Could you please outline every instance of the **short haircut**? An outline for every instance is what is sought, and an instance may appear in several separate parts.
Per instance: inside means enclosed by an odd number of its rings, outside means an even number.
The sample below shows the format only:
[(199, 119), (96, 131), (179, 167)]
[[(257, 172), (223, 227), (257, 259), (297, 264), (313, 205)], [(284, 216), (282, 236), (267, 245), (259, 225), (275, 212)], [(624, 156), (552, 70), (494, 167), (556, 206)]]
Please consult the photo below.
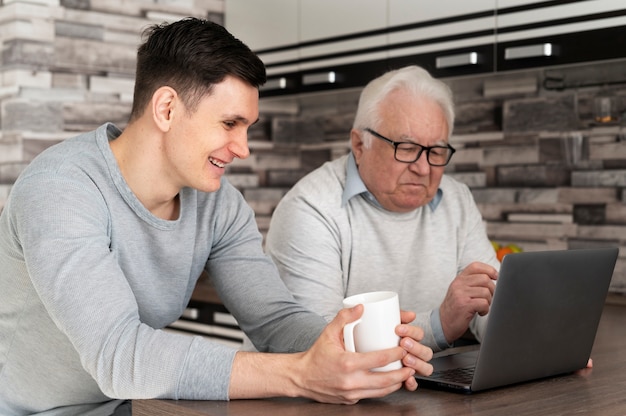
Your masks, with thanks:
[[(451, 135), (453, 129), (455, 114), (452, 93), (449, 87), (441, 81), (434, 78), (423, 68), (416, 66), (408, 66), (398, 69), (392, 70), (371, 81), (366, 85), (361, 93), (355, 118), (353, 128), (360, 130), (367, 128), (377, 129), (382, 122), (379, 112), (379, 107), (382, 101), (391, 93), (397, 90), (403, 90), (409, 92), (415, 96), (433, 100), (440, 106), (445, 116), (448, 128), (448, 134)], [(364, 140), (368, 147), (370, 142)]]
[(201, 99), (206, 95), (211, 93), (213, 85), (220, 83), (228, 76), (234, 76), (257, 88), (266, 82), (266, 71), (263, 62), (247, 46), (218, 24), (206, 20), (190, 17), (168, 24), (157, 24), (149, 27), (142, 33), (146, 41), (138, 48), (134, 97), (131, 113), (131, 121), (142, 115), (156, 90), (163, 86), (169, 86), (179, 94), (188, 111), (194, 112)]

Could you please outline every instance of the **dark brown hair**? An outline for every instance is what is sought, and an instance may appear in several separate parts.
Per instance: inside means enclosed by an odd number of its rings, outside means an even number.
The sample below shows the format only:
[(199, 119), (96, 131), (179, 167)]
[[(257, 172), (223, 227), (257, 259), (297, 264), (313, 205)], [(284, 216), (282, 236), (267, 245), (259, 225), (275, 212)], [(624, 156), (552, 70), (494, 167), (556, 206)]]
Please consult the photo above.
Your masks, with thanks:
[(247, 46), (218, 24), (197, 18), (188, 18), (169, 24), (157, 24), (146, 29), (143, 33), (146, 40), (138, 49), (133, 107), (131, 113), (131, 121), (141, 116), (156, 90), (163, 86), (170, 86), (177, 92), (190, 112), (195, 111), (199, 102), (205, 95), (210, 93), (214, 84), (222, 82), (227, 75), (235, 76), (257, 88), (266, 82), (266, 73), (264, 64)]

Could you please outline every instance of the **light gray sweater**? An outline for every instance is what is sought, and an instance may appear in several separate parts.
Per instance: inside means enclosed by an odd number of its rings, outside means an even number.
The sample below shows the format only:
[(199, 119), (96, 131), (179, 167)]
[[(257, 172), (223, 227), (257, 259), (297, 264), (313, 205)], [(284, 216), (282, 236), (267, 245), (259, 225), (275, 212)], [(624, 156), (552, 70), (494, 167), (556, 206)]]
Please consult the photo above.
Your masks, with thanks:
[(295, 351), (307, 349), (320, 333), (326, 321), (297, 304), (278, 276), (275, 266), (262, 250), (261, 239), (251, 208), (224, 178), (219, 191), (208, 194), (189, 189), (181, 190), (181, 217), (173, 222), (156, 218), (138, 201), (124, 180), (108, 144), (121, 133), (112, 125), (106, 124), (94, 131), (68, 140), (43, 152), (31, 163), (16, 182), (0, 218), (0, 414), (4, 416), (37, 413), (71, 415), (82, 415), (112, 398), (228, 399), (228, 387), (235, 350), (199, 337), (174, 334), (160, 330), (180, 317), (203, 268), (209, 273), (223, 302), (260, 350)]
[[(467, 186), (444, 175), (440, 185), (443, 197), (435, 209), (425, 206), (407, 213), (390, 212), (373, 203), (361, 194), (354, 196), (342, 206), (342, 198), (346, 182), (346, 169), (349, 155), (328, 162), (299, 181), (283, 198), (273, 214), (266, 242), (266, 250), (274, 259), (286, 284), (298, 301), (330, 320), (342, 306), (342, 299), (353, 294), (378, 290), (398, 291), (402, 309), (417, 312), (417, 318), (414, 324), (423, 328), (426, 334), (423, 343), (438, 351), (442, 347), (437, 345), (431, 324), (431, 312), (438, 309), (452, 280), (472, 261), (481, 261), (500, 268), (493, 249), (486, 234), (482, 217)], [(470, 327), (479, 338), (485, 320), (477, 316)]]

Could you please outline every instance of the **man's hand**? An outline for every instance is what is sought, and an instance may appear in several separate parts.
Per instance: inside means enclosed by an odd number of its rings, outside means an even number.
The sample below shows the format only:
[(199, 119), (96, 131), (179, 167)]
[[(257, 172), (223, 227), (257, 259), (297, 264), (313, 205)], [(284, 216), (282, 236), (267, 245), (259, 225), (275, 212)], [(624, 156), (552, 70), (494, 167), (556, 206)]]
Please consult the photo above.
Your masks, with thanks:
[[(433, 358), (433, 351), (428, 347), (420, 343), (424, 335), (423, 329), (415, 326), (407, 325), (414, 320), (416, 316), (414, 312), (408, 311), (401, 311), (401, 322), (403, 323), (396, 328), (396, 332), (401, 338), (400, 344), (408, 353), (402, 360), (403, 364), (407, 367), (413, 368), (417, 374), (424, 375), (428, 375), (432, 374), (433, 369), (432, 365), (427, 362)], [(416, 379), (411, 376), (404, 383), (405, 388), (410, 391), (415, 391), (418, 385)]]
[[(432, 351), (418, 342), (424, 334), (420, 328), (405, 325), (414, 319), (415, 315), (403, 312), (401, 322), (396, 331), (401, 337), (401, 346), (373, 352), (363, 353), (346, 352), (343, 341), (343, 327), (361, 317), (363, 310), (363, 304), (353, 308), (342, 309), (333, 320), (329, 323), (313, 346), (307, 352), (288, 354), (277, 354), (237, 352), (233, 365), (229, 390), (229, 399), (275, 397), (279, 396), (292, 397), (306, 397), (323, 403), (353, 404), (364, 398), (383, 397), (399, 389), (404, 385), (410, 390), (415, 390), (417, 384), (413, 376), (418, 371), (424, 374), (432, 373), (432, 366), (423, 361), (432, 357)], [(398, 360), (402, 360), (405, 366), (400, 369), (386, 372), (371, 371), (372, 368), (381, 367)]]
[[(312, 347), (303, 356), (299, 363), (300, 368), (297, 383), (302, 389), (307, 390), (306, 396), (322, 402), (352, 404), (363, 398), (382, 397), (399, 389), (407, 380), (412, 379), (416, 371), (412, 368), (408, 367), (386, 372), (372, 372), (372, 368), (381, 367), (394, 361), (401, 360), (409, 354), (403, 347), (396, 347), (375, 352), (361, 353), (346, 352), (343, 342), (343, 328), (346, 324), (359, 318), (363, 312), (363, 306), (359, 305), (353, 308), (342, 309), (326, 328)], [(421, 353), (420, 348), (412, 348), (417, 353)]]
[(446, 340), (450, 343), (462, 336), (468, 328), (470, 322), (477, 313), (482, 316), (488, 313), (495, 289), (495, 280), (497, 280), (497, 270), (486, 263), (474, 262), (467, 266), (452, 282), (449, 287), (445, 298), (439, 309), (442, 327)]

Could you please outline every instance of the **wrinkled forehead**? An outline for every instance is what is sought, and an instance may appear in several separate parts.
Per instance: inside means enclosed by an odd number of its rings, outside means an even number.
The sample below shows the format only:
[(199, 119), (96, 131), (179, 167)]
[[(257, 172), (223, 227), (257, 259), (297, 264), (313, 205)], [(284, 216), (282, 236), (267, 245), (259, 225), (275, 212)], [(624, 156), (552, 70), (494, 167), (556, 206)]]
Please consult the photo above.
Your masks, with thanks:
[(390, 127), (395, 127), (394, 130), (410, 129), (420, 128), (426, 125), (433, 127), (435, 123), (444, 129), (447, 134), (448, 128), (444, 110), (437, 101), (427, 96), (421, 95), (415, 95), (403, 90), (394, 90), (387, 95), (379, 104), (377, 111), (378, 124), (375, 128)]

